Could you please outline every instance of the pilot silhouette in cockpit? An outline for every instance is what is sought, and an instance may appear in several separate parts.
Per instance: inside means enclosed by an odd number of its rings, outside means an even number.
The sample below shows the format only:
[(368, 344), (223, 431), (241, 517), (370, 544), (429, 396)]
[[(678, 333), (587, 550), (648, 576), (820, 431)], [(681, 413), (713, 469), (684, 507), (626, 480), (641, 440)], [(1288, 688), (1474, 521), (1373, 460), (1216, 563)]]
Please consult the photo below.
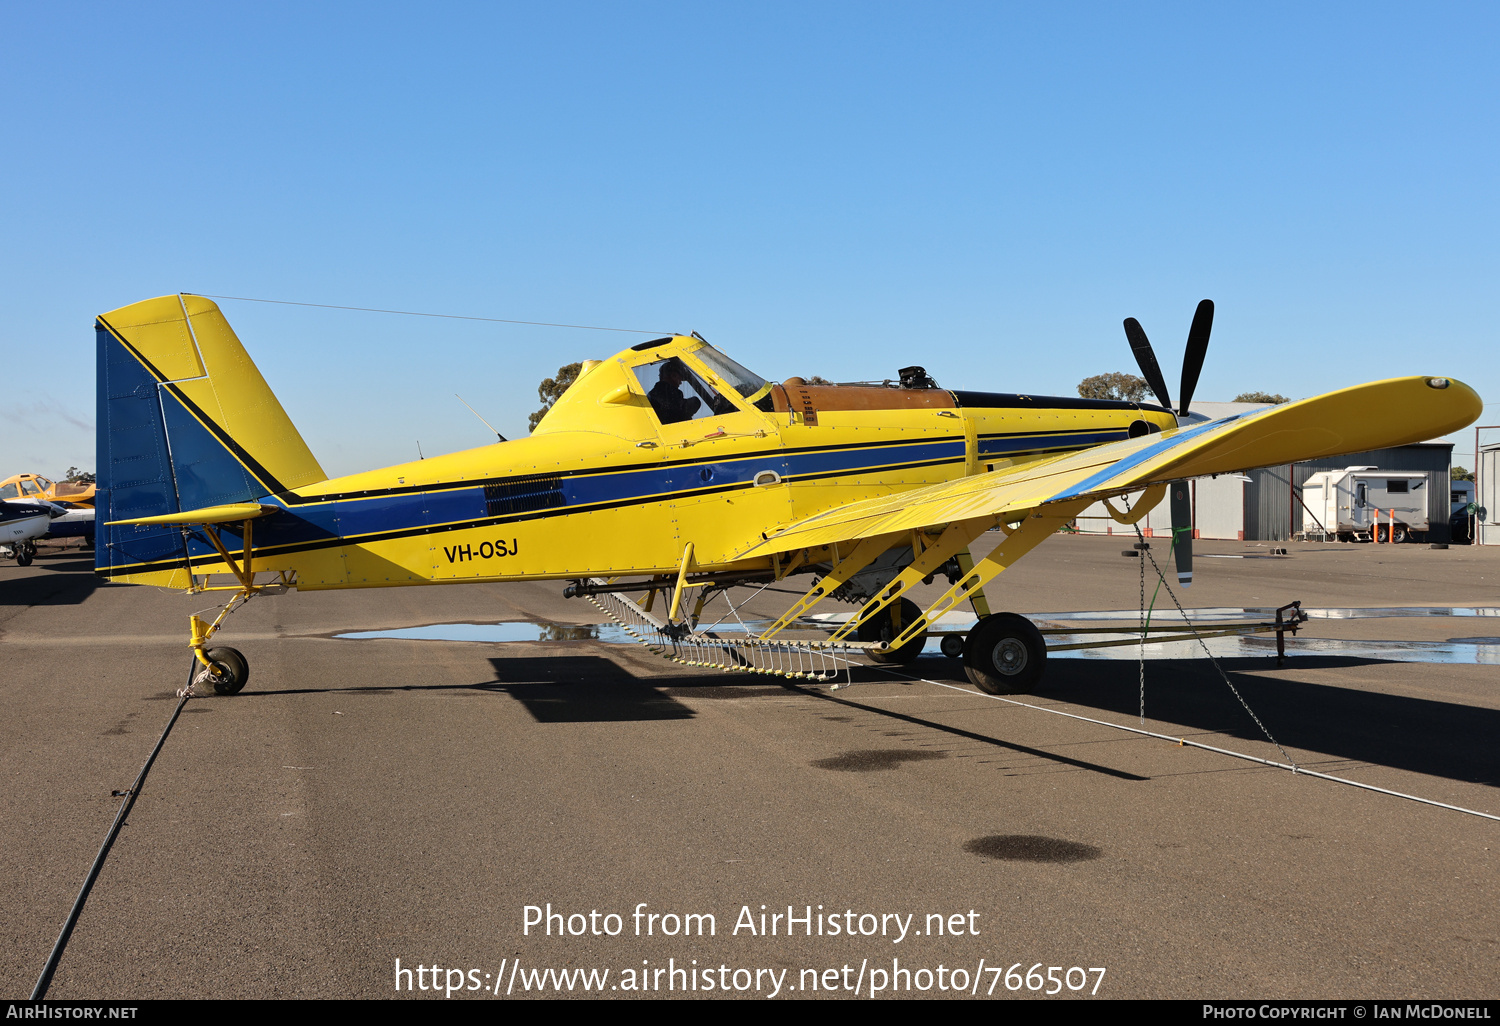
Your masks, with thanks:
[(702, 402), (698, 397), (683, 397), (681, 386), (689, 373), (676, 357), (666, 361), (660, 369), (658, 382), (650, 391), (648, 397), (660, 421), (664, 425), (689, 420), (700, 410)]

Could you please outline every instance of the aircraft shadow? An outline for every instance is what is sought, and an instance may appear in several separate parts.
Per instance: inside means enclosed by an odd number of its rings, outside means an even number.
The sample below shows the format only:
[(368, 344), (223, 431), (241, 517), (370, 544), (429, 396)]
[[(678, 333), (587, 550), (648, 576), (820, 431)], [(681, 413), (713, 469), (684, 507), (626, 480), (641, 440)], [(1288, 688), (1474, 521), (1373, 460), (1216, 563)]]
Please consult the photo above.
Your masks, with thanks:
[(68, 554), (74, 558), (49, 557), (49, 553), (39, 552), (36, 561), (30, 569), (34, 572), (27, 576), (8, 580), (0, 588), (0, 605), (70, 605), (84, 603), (104, 582), (94, 572), (94, 565), (91, 554), (86, 554), (86, 558), (76, 558), (76, 554)]
[[(1268, 659), (1219, 660), (1234, 685), (1276, 739), (1288, 747), (1472, 783), (1500, 785), (1500, 754), (1492, 741), (1500, 732), (1500, 710), (1236, 672), (1268, 669)], [(1249, 740), (1264, 741), (1263, 734), (1206, 660), (1156, 660), (1147, 663), (1145, 697), (1148, 718)], [(1139, 715), (1139, 665), (1127, 661), (1049, 660), (1046, 685), (1037, 697), (1056, 699), (1129, 718)], [(1298, 657), (1295, 667), (1368, 665), (1378, 660)]]
[(544, 657), (511, 657), (491, 659), (498, 683), (486, 686), (488, 690), (503, 692), (520, 701), (538, 723), (613, 722), (690, 719), (695, 715), (692, 709), (654, 687), (646, 685), (612, 661), (602, 656), (563, 655)]
[[(520, 702), (538, 723), (597, 722), (618, 722), (691, 719), (694, 711), (656, 688), (644, 684), (607, 658), (596, 656), (555, 656), (490, 659), (497, 676), (492, 680), (470, 684), (400, 684), (255, 690), (253, 679), (250, 688), (233, 698), (237, 701), (314, 694), (386, 695), (401, 692), (482, 692), (506, 694)], [(149, 697), (160, 700), (175, 699), (173, 691)]]
[[(1055, 763), (1127, 780), (1140, 781), (1149, 778), (1104, 765), (1024, 745), (856, 700), (853, 696), (859, 692), (843, 691), (836, 693), (787, 681), (769, 686), (763, 682), (764, 678), (752, 678), (740, 683), (726, 683), (722, 674), (704, 678), (674, 679), (667, 691), (688, 698), (705, 699), (750, 698), (793, 692), (825, 702), (874, 714), (898, 722), (921, 727)], [(891, 676), (878, 668), (855, 665), (849, 678), (852, 683), (891, 683)]]

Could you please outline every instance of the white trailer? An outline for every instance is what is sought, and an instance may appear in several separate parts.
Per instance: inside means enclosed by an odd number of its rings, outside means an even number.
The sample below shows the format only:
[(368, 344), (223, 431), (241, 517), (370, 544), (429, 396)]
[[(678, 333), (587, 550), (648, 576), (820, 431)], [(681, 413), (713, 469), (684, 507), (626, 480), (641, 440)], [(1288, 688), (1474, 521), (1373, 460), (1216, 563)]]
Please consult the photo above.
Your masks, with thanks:
[(1388, 541), (1425, 540), (1429, 527), (1427, 490), (1430, 486), (1427, 473), (1388, 471), (1366, 466), (1319, 472), (1309, 476), (1302, 489), (1302, 503), (1318, 524), (1305, 523), (1304, 537), (1317, 535), (1320, 527), (1325, 537), (1335, 536), (1342, 541)]

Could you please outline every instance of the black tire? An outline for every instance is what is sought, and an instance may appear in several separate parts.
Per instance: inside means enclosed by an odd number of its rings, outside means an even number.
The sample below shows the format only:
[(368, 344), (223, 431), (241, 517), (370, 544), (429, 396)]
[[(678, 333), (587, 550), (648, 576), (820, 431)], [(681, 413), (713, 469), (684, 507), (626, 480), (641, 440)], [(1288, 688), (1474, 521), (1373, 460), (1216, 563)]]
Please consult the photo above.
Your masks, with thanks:
[(1398, 544), (1407, 542), (1408, 536), (1408, 531), (1405, 524), (1398, 523), (1388, 528), (1389, 536), (1391, 542)]
[(228, 696), (239, 693), (247, 683), (249, 673), (248, 662), (237, 649), (226, 647), (209, 649), (206, 654), (214, 670), (213, 685), (216, 694)]
[(33, 562), (34, 556), (34, 552), (23, 545), (18, 545), (15, 550), (15, 560), (18, 566), (24, 567), (28, 566)]
[(1000, 695), (1030, 693), (1044, 676), (1046, 658), (1046, 644), (1040, 632), (1028, 619), (1012, 613), (1000, 613), (981, 619), (967, 637), (964, 650), (964, 668), (969, 680), (986, 693)]
[[(921, 609), (911, 600), (904, 598), (889, 605), (874, 617), (859, 626), (857, 633), (858, 640), (865, 642), (883, 641), (890, 642), (921, 615)], [(906, 665), (914, 661), (922, 652), (927, 636), (925, 629), (919, 636), (900, 648), (884, 652), (870, 651), (869, 656), (877, 663)], [(900, 626), (896, 627), (895, 620), (898, 604), (900, 608)]]

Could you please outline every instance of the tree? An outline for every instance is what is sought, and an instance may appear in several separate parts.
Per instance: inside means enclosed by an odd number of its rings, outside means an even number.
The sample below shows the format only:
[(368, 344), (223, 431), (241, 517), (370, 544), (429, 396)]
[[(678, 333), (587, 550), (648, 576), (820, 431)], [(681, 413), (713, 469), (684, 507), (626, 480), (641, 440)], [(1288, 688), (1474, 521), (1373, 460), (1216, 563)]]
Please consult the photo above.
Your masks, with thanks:
[(817, 375), (814, 375), (805, 379), (806, 384), (816, 386), (826, 386), (835, 384), (829, 380)]
[(1112, 372), (1088, 377), (1082, 380), (1077, 387), (1078, 395), (1086, 399), (1141, 401), (1146, 394), (1147, 384), (1140, 376), (1119, 372)]
[(91, 484), (96, 483), (96, 475), (92, 472), (82, 471), (75, 467), (70, 466), (64, 478), (65, 483), (86, 484)]
[(582, 362), (576, 362), (560, 367), (555, 378), (546, 378), (539, 384), (538, 393), (543, 402), (542, 408), (528, 416), (529, 430), (534, 430), (556, 402), (576, 380), (581, 370)]
[(1475, 473), (1462, 466), (1455, 465), (1450, 472), (1450, 479), (1453, 481), (1475, 481)]
[(1234, 402), (1252, 403), (1283, 404), (1291, 401), (1288, 397), (1278, 394), (1274, 394), (1261, 391), (1252, 391), (1242, 393), (1234, 398)]

